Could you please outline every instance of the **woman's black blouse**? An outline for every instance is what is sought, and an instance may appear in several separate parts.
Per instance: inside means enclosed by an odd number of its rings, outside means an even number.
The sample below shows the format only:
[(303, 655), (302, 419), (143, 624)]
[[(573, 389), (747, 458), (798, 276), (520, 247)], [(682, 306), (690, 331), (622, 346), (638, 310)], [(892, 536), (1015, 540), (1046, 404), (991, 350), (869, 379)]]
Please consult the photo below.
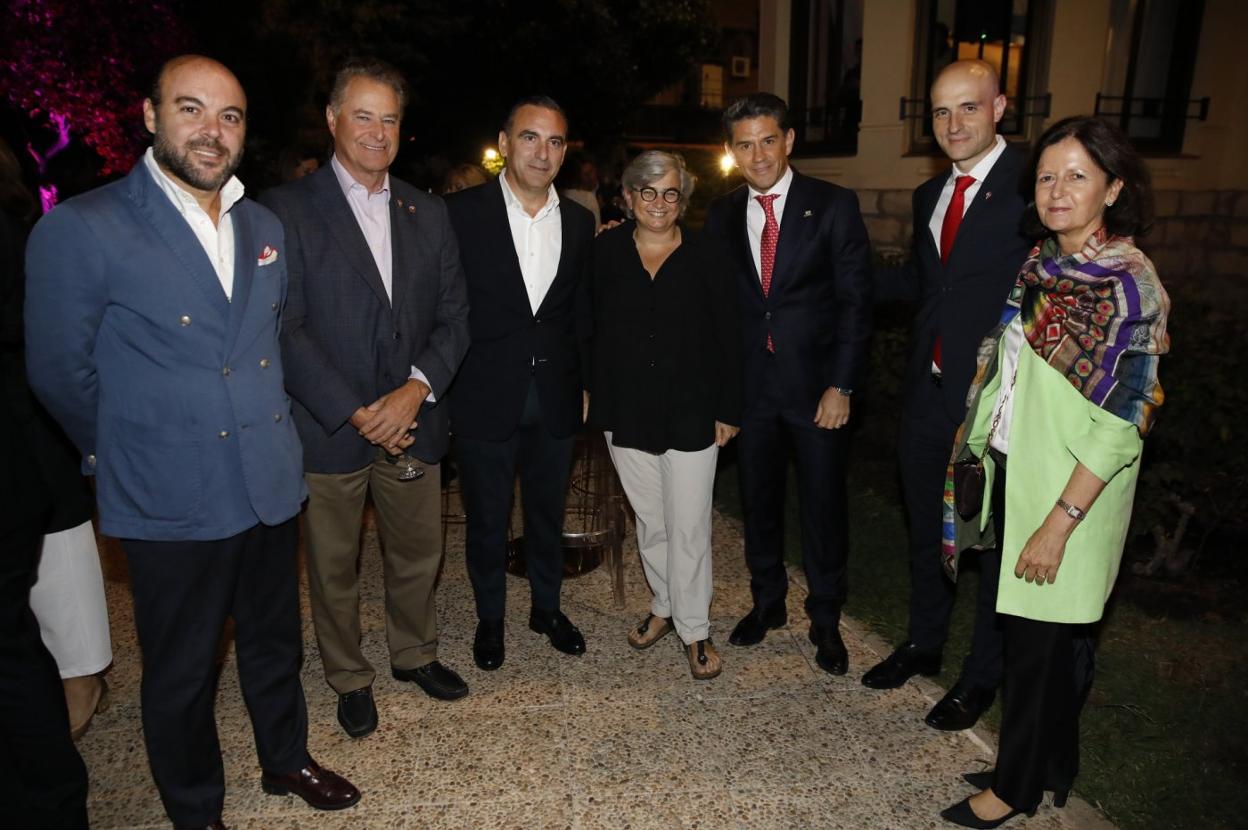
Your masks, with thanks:
[(717, 239), (682, 229), (682, 244), (671, 253), (652, 280), (642, 263), (633, 238), (634, 225), (631, 221), (603, 233), (595, 240), (592, 289), (595, 322), (591, 382), (591, 424), (613, 432), (613, 445), (653, 452), (702, 450), (714, 443), (714, 421), (739, 426), (742, 407), (742, 365), (739, 305), (733, 271)]

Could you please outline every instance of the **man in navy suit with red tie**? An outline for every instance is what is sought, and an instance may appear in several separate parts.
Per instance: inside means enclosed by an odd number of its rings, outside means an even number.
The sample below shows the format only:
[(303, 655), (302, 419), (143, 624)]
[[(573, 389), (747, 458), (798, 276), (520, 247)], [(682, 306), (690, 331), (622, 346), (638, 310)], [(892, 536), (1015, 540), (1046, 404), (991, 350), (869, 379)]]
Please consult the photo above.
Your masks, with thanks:
[[(933, 133), (954, 168), (930, 179), (914, 192), (913, 252), (903, 267), (880, 273), (877, 298), (917, 301), (919, 305), (911, 340), (911, 352), (904, 378), (904, 399), (899, 449), (904, 497), (908, 514), (911, 579), (909, 639), (863, 677), (863, 684), (876, 689), (897, 688), (915, 674), (938, 674), (954, 600), (953, 585), (944, 577), (939, 562), (943, 490), (954, 434), (965, 416), (967, 390), (974, 372), (976, 348), (996, 321), (1032, 243), (1019, 230), (1025, 200), (1019, 191), (1026, 159), (995, 132), (1006, 106), (994, 68), (982, 61), (968, 60), (949, 64), (938, 76), (931, 90)], [(1002, 641), (994, 610), (1000, 553), (987, 551), (979, 553), (980, 581), (972, 646), (958, 681), (925, 718), (930, 727), (946, 730), (968, 729), (991, 704), (1002, 675)]]
[(734, 262), (742, 307), (745, 365), (745, 407), (738, 444), (745, 526), (745, 553), (751, 576), (753, 607), (731, 632), (730, 644), (746, 647), (761, 642), (768, 630), (786, 625), (787, 576), (782, 551), (783, 498), (790, 446), (796, 455), (803, 564), (809, 588), (806, 606), (819, 667), (835, 675), (847, 672), (847, 654), (837, 627), (845, 599), (848, 539), (845, 478), (851, 398), (864, 373), (871, 327), (872, 293), (868, 239), (854, 192), (795, 172), (787, 163), (795, 141), (785, 102), (772, 94), (755, 94), (734, 102), (723, 114), (726, 143), (747, 183), (711, 204), (706, 231), (724, 239)]

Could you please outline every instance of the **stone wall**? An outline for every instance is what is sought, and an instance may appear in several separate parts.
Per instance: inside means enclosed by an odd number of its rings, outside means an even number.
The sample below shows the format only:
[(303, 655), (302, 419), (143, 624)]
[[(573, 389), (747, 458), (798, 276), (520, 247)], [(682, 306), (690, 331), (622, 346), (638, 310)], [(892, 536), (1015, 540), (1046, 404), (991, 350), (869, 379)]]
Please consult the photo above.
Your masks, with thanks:
[[(1186, 191), (1162, 190), (1156, 192), (1155, 219), (1153, 230), (1141, 243), (1165, 281), (1199, 276), (1231, 276), (1248, 277), (1248, 191)], [(903, 255), (908, 251), (911, 228), (911, 190), (860, 190), (858, 194), (864, 221), (876, 251), (883, 256)]]

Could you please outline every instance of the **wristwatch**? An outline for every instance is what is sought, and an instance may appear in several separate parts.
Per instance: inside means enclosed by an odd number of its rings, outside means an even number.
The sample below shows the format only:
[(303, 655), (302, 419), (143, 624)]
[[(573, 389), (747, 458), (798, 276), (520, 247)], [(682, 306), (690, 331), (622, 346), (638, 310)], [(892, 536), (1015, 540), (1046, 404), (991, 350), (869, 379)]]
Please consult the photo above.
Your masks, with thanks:
[(1069, 516), (1076, 521), (1082, 521), (1086, 516), (1086, 511), (1065, 501), (1065, 500), (1059, 497), (1056, 501), (1056, 506), (1063, 510)]
[(835, 386), (833, 388), (842, 395), (846, 397), (850, 397), (853, 393), (852, 389)]

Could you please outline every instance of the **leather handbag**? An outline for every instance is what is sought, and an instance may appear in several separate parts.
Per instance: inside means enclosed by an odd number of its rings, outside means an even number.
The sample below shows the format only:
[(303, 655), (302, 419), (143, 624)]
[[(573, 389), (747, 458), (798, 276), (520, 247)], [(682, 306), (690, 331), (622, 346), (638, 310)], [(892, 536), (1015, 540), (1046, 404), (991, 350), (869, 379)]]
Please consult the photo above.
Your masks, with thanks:
[(953, 464), (953, 485), (955, 508), (959, 516), (964, 520), (969, 521), (979, 514), (982, 508), (986, 478), (985, 468), (982, 459), (970, 454), (967, 458), (958, 461)]

